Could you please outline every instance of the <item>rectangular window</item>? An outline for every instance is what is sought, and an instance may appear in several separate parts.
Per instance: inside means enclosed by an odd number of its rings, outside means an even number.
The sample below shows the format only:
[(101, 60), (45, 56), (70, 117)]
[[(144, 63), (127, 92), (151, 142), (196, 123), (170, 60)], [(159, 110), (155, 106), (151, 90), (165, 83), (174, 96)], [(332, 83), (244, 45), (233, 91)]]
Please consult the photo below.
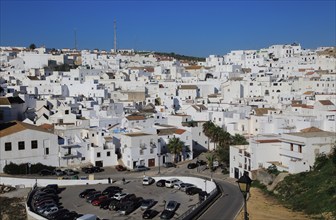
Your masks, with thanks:
[(12, 143), (11, 142), (7, 142), (6, 144), (5, 142), (5, 151), (11, 151), (12, 149)]
[(299, 145), (298, 148), (298, 152), (301, 153), (302, 153), (302, 145)]
[(38, 147), (38, 141), (36, 140), (32, 140), (31, 143), (31, 149), (37, 149)]
[(99, 152), (97, 152), (97, 158), (100, 158), (101, 157), (101, 153)]
[(110, 157), (110, 151), (107, 152), (107, 157)]
[(68, 115), (69, 114), (69, 110), (65, 110), (65, 114)]
[(25, 146), (24, 141), (20, 141), (19, 143), (18, 141), (18, 150), (24, 150), (25, 148)]
[(49, 155), (49, 147), (46, 147), (45, 150), (45, 155)]
[(293, 151), (293, 144), (291, 142), (290, 147), (290, 151)]

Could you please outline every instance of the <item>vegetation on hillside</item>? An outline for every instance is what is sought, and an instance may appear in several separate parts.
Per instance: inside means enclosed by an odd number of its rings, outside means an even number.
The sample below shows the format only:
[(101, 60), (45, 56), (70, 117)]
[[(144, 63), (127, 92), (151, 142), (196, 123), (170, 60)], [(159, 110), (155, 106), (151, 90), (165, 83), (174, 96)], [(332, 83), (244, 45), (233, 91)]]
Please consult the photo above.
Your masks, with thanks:
[[(318, 219), (336, 219), (336, 152), (336, 145), (330, 155), (320, 155), (316, 160), (312, 171), (295, 174), (287, 176), (283, 181), (278, 184), (273, 192), (268, 192), (268, 193), (273, 195), (277, 198), (286, 206), (296, 211), (302, 211)], [(253, 181), (253, 186), (263, 189), (267, 193), (266, 187), (257, 181)]]
[(154, 52), (154, 54), (161, 56), (171, 57), (177, 59), (177, 60), (194, 61), (205, 61), (205, 58), (201, 57), (188, 56), (184, 55), (176, 54), (173, 52), (169, 53), (163, 52)]

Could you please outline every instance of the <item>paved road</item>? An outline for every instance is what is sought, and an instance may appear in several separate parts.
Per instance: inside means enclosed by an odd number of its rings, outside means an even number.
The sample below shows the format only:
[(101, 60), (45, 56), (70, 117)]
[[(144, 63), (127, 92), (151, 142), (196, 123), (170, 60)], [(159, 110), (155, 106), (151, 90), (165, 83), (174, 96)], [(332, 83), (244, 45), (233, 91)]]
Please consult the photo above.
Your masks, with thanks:
[(219, 184), (223, 191), (222, 196), (210, 207), (208, 209), (199, 219), (200, 220), (208, 220), (210, 219), (215, 220), (219, 219), (226, 220), (231, 220), (235, 219), (236, 216), (243, 204), (243, 197), (240, 191), (239, 190), (238, 186), (234, 185), (233, 184), (226, 181), (221, 180), (217, 180), (215, 181)]

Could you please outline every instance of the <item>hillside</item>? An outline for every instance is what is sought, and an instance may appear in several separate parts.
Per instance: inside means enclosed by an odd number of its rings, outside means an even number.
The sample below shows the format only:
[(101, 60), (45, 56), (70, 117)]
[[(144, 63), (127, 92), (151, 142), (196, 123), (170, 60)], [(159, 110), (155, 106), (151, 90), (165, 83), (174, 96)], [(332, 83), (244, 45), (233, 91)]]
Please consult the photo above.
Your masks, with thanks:
[(332, 154), (329, 157), (324, 155), (320, 156), (317, 160), (312, 171), (287, 176), (283, 181), (278, 184), (273, 192), (283, 203), (285, 205), (297, 211), (302, 211), (310, 215), (319, 219), (336, 219), (336, 149), (334, 149)]

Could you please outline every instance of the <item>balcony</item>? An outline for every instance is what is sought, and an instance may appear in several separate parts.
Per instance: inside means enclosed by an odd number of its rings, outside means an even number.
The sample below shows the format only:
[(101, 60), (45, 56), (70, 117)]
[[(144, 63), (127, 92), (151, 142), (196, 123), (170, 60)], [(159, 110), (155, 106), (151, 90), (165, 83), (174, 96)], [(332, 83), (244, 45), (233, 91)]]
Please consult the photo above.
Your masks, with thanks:
[(70, 159), (82, 157), (79, 155), (69, 154), (65, 154), (60, 157), (63, 159)]
[(280, 149), (280, 155), (281, 155), (293, 158), (299, 159), (303, 159), (303, 154), (296, 151), (291, 151), (287, 149), (281, 148)]

